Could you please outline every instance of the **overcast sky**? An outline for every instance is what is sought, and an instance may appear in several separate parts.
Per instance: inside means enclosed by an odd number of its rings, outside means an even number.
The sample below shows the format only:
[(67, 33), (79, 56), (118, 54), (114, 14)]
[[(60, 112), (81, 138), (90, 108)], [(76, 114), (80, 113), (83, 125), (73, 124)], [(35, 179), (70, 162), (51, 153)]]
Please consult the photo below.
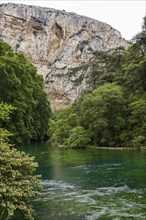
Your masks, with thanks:
[(141, 31), (142, 21), (143, 23), (143, 18), (146, 14), (146, 0), (93, 0), (95, 1), (89, 0), (91, 1), (87, 0), (86, 1), (82, 0), (65, 0), (67, 1), (57, 0), (52, 1), (50, 0), (0, 0), (0, 3), (5, 3), (10, 2), (17, 3), (21, 3), (29, 5), (36, 5), (40, 6), (53, 8), (63, 10), (63, 9), (68, 12), (74, 12), (78, 14), (83, 15), (105, 22), (109, 24), (116, 29), (120, 31), (122, 35), (126, 40), (130, 40), (134, 35)]

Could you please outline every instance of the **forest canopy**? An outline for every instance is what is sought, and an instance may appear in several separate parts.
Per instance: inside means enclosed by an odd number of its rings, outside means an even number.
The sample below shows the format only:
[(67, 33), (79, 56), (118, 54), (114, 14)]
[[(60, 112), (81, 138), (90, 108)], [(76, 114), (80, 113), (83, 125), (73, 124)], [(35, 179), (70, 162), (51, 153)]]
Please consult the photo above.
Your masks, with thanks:
[(6, 103), (13, 106), (14, 110), (11, 115), (11, 120), (3, 122), (1, 126), (9, 131), (12, 135), (11, 142), (19, 144), (24, 143), (29, 143), (31, 140), (36, 141), (43, 140), (47, 134), (48, 124), (51, 112), (50, 105), (46, 94), (43, 89), (43, 80), (41, 75), (37, 74), (36, 68), (27, 60), (23, 54), (19, 53), (14, 53), (9, 45), (0, 40), (0, 103)]

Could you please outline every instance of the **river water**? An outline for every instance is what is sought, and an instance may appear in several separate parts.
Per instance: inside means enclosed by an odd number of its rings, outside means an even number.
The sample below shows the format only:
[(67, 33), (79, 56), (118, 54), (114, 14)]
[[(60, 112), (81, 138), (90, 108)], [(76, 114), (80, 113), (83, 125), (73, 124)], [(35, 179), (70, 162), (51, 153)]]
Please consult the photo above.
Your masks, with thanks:
[[(42, 175), (41, 181), (43, 186), (43, 190), (40, 198), (34, 201), (35, 215), (35, 220), (106, 220), (145, 220), (146, 212), (146, 153), (127, 151), (115, 151), (91, 149), (81, 150), (61, 149), (51, 148), (44, 145), (34, 145), (21, 148), (27, 153), (36, 157), (36, 161), (40, 164), (37, 173)], [(21, 218), (15, 217), (16, 220)]]

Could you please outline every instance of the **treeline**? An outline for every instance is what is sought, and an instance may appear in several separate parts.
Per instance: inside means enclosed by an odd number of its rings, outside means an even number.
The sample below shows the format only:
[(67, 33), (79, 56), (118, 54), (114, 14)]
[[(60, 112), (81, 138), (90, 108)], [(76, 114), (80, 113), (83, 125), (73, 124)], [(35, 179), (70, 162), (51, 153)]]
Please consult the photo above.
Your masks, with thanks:
[(25, 58), (23, 54), (18, 53), (14, 53), (9, 45), (0, 40), (0, 219), (11, 219), (15, 212), (19, 211), (26, 219), (33, 220), (33, 211), (31, 201), (39, 195), (39, 191), (41, 187), (39, 179), (41, 177), (33, 174), (38, 165), (34, 160), (34, 157), (29, 157), (23, 152), (21, 152), (13, 148), (13, 144), (18, 145), (31, 142), (32, 141), (37, 141), (44, 140), (48, 133), (49, 120), (51, 112), (50, 104), (44, 91), (43, 90), (43, 80), (41, 76), (37, 74), (36, 68)]
[(33, 220), (32, 213), (33, 215), (33, 210), (30, 203), (32, 199), (36, 198), (39, 194), (39, 190), (41, 189), (40, 181), (39, 180), (39, 176), (33, 174), (36, 169), (38, 165), (34, 160), (34, 157), (29, 157), (23, 152), (18, 151), (14, 148), (12, 146), (9, 142), (9, 138), (12, 134), (7, 130), (1, 127), (2, 124), (11, 120), (11, 115), (14, 109), (11, 105), (0, 103), (0, 219), (2, 220), (11, 219), (14, 214), (15, 214), (16, 210), (20, 212), (24, 215), (25, 219)]
[(138, 148), (142, 146), (146, 146), (146, 33), (145, 31), (146, 19), (144, 19), (144, 23), (142, 31), (133, 38), (130, 45), (127, 49), (121, 48), (117, 48), (116, 50), (107, 52), (97, 52), (95, 61), (90, 62), (91, 72), (88, 78), (88, 83), (90, 86), (90, 90), (86, 91), (79, 99), (74, 102), (72, 106), (61, 110), (55, 113), (50, 123), (51, 123), (49, 130), (50, 138), (50, 142), (57, 145), (63, 145), (74, 148), (85, 147), (89, 145), (100, 146), (113, 146), (133, 147)]
[(25, 58), (23, 54), (19, 53), (14, 53), (9, 45), (0, 40), (0, 103), (5, 103), (13, 106), (13, 110), (11, 114), (11, 120), (1, 122), (1, 127), (7, 129), (12, 135), (10, 138), (12, 143), (18, 144), (25, 143), (30, 143), (31, 140), (36, 141), (43, 140), (47, 134), (48, 127), (48, 123), (51, 111), (50, 104), (44, 91), (43, 90), (43, 81), (42, 76), (38, 75), (35, 67)]

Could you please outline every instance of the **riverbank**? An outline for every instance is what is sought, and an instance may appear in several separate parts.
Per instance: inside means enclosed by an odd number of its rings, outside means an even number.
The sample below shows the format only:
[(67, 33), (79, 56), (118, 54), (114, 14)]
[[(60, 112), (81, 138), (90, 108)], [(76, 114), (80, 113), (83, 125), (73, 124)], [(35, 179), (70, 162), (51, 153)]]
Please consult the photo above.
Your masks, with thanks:
[(91, 148), (101, 150), (114, 150), (117, 151), (115, 150), (120, 151), (146, 151), (146, 147), (107, 147), (93, 146), (88, 147)]
[(142, 150), (138, 148), (126, 147), (92, 147), (94, 148), (104, 150), (112, 150), (125, 151), (138, 151)]
[[(103, 147), (97, 146), (89, 146), (84, 149), (88, 148), (86, 149), (90, 148), (89, 149), (91, 148), (99, 150), (108, 150), (123, 151), (146, 151), (146, 147), (105, 147), (101, 146)], [(55, 146), (60, 149), (61, 148), (66, 149), (70, 149), (70, 148), (64, 145), (57, 145), (59, 146)], [(79, 148), (75, 148), (77, 149), (81, 149), (80, 146)]]

